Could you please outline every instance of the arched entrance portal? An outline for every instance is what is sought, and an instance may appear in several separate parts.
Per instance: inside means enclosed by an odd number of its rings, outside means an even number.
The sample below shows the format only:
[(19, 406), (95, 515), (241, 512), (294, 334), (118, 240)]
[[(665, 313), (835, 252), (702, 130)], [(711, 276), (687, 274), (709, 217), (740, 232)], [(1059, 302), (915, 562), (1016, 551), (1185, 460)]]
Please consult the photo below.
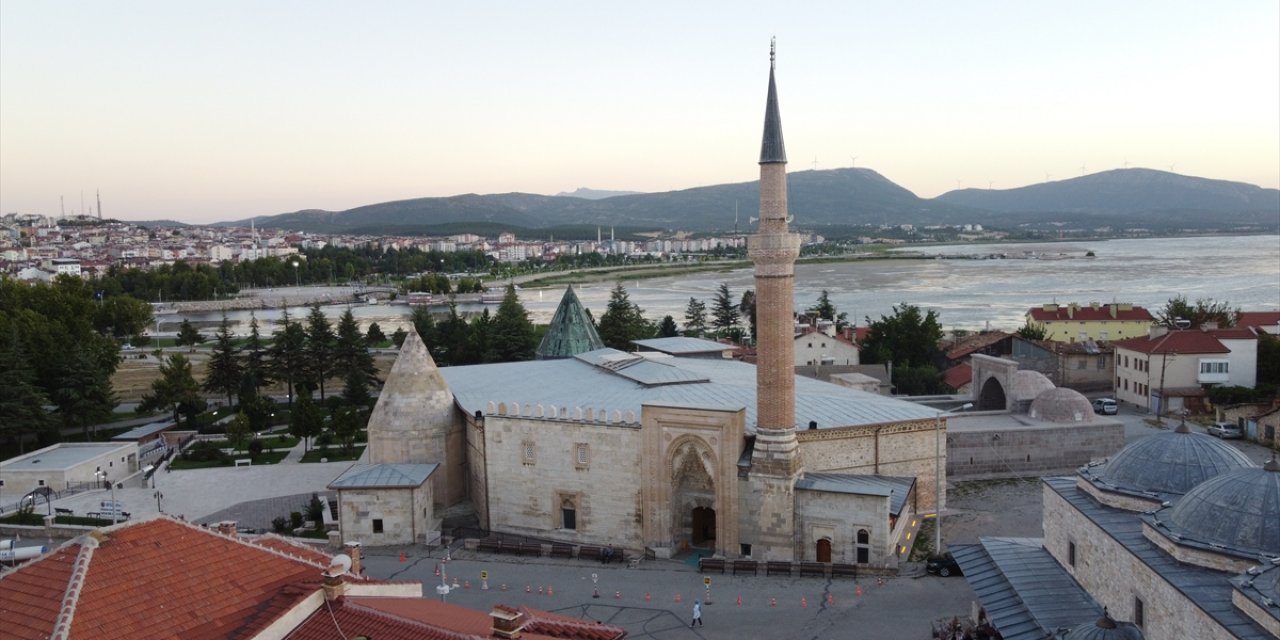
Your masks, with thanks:
[(1005, 410), (1007, 407), (1005, 391), (999, 380), (995, 377), (990, 377), (983, 385), (978, 400), (977, 410)]
[(816, 550), (816, 561), (819, 562), (827, 563), (831, 562), (831, 541), (825, 537), (817, 541)]
[(690, 440), (680, 444), (674, 450), (671, 457), (672, 517), (672, 538), (677, 548), (699, 547), (718, 550), (716, 543), (717, 538), (716, 497), (711, 454), (702, 443)]
[(716, 528), (716, 514), (713, 508), (697, 507), (692, 510), (691, 517), (691, 546), (715, 548)]

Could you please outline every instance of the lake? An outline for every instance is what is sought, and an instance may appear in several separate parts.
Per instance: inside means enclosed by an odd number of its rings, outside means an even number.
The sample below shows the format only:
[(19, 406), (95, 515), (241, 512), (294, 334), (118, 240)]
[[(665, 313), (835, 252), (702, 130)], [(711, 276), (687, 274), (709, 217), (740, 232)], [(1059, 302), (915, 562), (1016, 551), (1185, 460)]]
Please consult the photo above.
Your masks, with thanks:
[[(1280, 310), (1280, 235), (1106, 240), (1054, 243), (942, 245), (895, 250), (925, 256), (918, 260), (892, 259), (796, 265), (795, 305), (798, 311), (813, 305), (824, 288), (838, 309), (860, 324), (892, 313), (892, 306), (905, 302), (937, 311), (945, 329), (1015, 329), (1023, 324), (1026, 310), (1045, 303), (1131, 302), (1157, 312), (1172, 296), (1183, 295), (1189, 300), (1209, 298), (1248, 310)], [(630, 298), (654, 321), (671, 314), (680, 324), (690, 296), (711, 304), (721, 282), (728, 284), (735, 301), (754, 284), (750, 267), (716, 272), (706, 272), (625, 282)], [(406, 323), (410, 308), (404, 305), (351, 305), (354, 314), (364, 326), (376, 321), (387, 334)], [(520, 297), (535, 323), (548, 323), (566, 287), (522, 288)], [(605, 310), (613, 283), (597, 282), (574, 287), (581, 301), (598, 318)], [(263, 333), (270, 333), (280, 310), (256, 311)], [(218, 321), (219, 312), (165, 317), (165, 329), (184, 316), (196, 321)], [(230, 312), (237, 333), (247, 330), (248, 312)], [(325, 306), (326, 313), (336, 319), (348, 305)], [(479, 312), (480, 305), (465, 305), (459, 311)], [(294, 317), (304, 316), (307, 308), (289, 310)]]

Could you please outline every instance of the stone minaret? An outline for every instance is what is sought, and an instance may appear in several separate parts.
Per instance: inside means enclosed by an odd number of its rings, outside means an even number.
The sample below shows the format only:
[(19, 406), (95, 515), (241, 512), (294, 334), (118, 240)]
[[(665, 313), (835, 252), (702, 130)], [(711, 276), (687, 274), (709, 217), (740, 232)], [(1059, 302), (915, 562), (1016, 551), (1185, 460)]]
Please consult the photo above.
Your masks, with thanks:
[(799, 254), (800, 238), (788, 230), (786, 161), (774, 75), (774, 51), (771, 45), (769, 84), (760, 161), (760, 202), (759, 229), (748, 240), (748, 251), (755, 270), (757, 335), (758, 339), (757, 374), (757, 422), (751, 470), (751, 495), (749, 508), (755, 531), (752, 556), (769, 560), (792, 560), (795, 554), (794, 483), (801, 471), (795, 427), (794, 318), (794, 263)]

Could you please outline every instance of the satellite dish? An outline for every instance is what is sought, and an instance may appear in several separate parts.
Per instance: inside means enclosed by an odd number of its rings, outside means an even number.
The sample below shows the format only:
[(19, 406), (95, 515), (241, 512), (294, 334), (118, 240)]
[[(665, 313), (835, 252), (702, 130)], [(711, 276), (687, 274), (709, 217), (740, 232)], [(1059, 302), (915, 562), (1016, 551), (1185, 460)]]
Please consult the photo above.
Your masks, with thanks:
[(349, 571), (352, 565), (352, 558), (346, 554), (338, 554), (331, 560), (330, 567), (337, 566), (341, 567), (341, 572), (346, 573)]

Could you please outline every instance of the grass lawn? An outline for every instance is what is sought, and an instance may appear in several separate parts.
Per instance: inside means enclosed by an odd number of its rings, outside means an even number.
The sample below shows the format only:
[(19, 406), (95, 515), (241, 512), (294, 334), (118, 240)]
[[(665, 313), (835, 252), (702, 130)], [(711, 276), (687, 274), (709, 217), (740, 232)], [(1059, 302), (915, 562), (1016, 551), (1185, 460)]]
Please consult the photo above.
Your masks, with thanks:
[(313, 449), (303, 455), (302, 462), (307, 463), (320, 462), (323, 457), (327, 462), (344, 461), (353, 461), (359, 459), (366, 447), (360, 446), (352, 447), (351, 453), (344, 452), (341, 447), (328, 448), (327, 450)]
[[(230, 462), (226, 463), (218, 461), (190, 461), (177, 457), (170, 463), (169, 467), (174, 470), (197, 469), (234, 466), (234, 460), (242, 458), (248, 458), (248, 453), (239, 455), (233, 455)], [(277, 464), (287, 456), (287, 451), (268, 452), (264, 451), (253, 464), (258, 465)]]

